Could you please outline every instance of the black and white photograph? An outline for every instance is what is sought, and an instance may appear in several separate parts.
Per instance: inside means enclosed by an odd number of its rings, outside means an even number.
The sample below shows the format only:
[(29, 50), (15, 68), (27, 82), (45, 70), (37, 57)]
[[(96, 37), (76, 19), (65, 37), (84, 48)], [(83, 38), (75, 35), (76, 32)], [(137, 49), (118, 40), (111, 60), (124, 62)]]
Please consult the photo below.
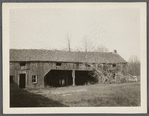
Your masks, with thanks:
[(3, 61), (3, 82), (4, 112), (9, 113), (59, 113), (72, 113), (76, 112), (81, 113), (143, 113), (147, 112), (147, 84), (147, 78), (146, 41), (146, 3), (102, 3), (97, 3), (3, 3)]

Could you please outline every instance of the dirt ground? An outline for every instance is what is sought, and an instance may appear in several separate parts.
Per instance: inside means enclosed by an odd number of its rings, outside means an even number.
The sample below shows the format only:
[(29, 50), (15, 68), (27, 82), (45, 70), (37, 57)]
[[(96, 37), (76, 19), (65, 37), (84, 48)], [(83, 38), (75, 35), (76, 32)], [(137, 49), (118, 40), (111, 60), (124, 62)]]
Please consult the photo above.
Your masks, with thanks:
[(73, 87), (73, 86), (57, 88), (34, 89), (30, 89), (12, 90), (10, 92), (10, 107), (93, 107), (98, 106), (96, 107), (105, 106), (140, 106), (140, 83), (138, 82), (133, 82), (135, 83), (114, 84), (99, 84), (91, 85), (77, 86)]

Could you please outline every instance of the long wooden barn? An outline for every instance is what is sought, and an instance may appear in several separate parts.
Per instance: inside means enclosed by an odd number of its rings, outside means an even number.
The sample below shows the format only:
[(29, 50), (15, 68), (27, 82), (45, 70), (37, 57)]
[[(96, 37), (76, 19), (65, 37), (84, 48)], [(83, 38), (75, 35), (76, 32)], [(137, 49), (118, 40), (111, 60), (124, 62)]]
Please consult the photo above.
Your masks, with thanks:
[(88, 74), (88, 72), (90, 72), (94, 70), (89, 64), (91, 64), (97, 68), (99, 64), (103, 66), (108, 64), (108, 70), (117, 69), (121, 68), (122, 66), (127, 64), (127, 63), (116, 51), (112, 52), (105, 53), (95, 52), (69, 52), (54, 50), (47, 50), (27, 49), (10, 49), (10, 84), (11, 88), (43, 88), (48, 86), (53, 87), (57, 87), (73, 85), (73, 86), (78, 85), (82, 85), (86, 83), (86, 78), (90, 78)]

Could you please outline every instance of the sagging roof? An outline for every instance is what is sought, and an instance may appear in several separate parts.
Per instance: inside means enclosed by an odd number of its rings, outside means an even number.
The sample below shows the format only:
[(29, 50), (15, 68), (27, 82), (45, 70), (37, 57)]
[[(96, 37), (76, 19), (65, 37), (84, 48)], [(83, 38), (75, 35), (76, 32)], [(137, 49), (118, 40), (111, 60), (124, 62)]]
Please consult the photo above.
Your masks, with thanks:
[(70, 52), (54, 50), (50, 50), (36, 49), (10, 49), (10, 61), (43, 61), (60, 62), (81, 62), (98, 63), (126, 63), (126, 62), (121, 56), (116, 53), (109, 52), (105, 53), (95, 52)]

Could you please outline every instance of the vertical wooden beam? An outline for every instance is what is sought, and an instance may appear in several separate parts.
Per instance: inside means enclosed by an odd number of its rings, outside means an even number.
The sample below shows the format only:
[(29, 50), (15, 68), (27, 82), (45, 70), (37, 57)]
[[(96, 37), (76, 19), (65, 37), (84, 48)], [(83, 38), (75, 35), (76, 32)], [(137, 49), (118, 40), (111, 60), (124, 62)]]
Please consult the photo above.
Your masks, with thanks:
[(73, 86), (75, 86), (75, 70), (72, 70), (72, 74), (73, 82)]

